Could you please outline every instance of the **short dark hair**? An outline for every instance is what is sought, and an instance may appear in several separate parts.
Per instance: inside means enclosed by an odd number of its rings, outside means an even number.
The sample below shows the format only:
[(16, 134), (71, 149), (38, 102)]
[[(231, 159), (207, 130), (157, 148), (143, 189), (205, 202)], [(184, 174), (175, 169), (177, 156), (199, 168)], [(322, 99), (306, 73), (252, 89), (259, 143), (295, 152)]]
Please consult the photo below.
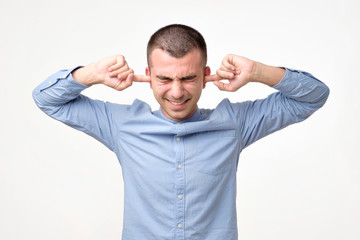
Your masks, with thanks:
[(205, 66), (207, 61), (207, 49), (205, 40), (199, 32), (193, 28), (185, 25), (179, 24), (172, 24), (161, 28), (154, 33), (151, 37), (148, 43), (147, 48), (147, 59), (149, 67), (150, 65), (150, 56), (153, 50), (157, 48), (167, 52), (171, 56), (176, 58), (180, 58), (184, 56), (189, 52), (195, 49), (200, 50), (201, 55), (203, 59)]

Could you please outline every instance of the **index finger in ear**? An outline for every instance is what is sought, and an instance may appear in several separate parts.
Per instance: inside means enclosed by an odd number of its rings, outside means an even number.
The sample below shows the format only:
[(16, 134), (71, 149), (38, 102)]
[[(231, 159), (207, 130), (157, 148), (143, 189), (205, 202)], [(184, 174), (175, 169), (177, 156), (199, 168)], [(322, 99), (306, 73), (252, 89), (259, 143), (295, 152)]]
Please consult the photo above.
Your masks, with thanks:
[(222, 76), (219, 78), (224, 79), (231, 79), (233, 78), (235, 74), (233, 72), (224, 70), (222, 69), (218, 69), (216, 73), (218, 76)]
[(134, 75), (133, 81), (138, 82), (150, 82), (151, 78), (150, 80), (150, 76), (138, 75)]
[(222, 80), (222, 78), (216, 74), (208, 76), (205, 76), (205, 82), (217, 81)]

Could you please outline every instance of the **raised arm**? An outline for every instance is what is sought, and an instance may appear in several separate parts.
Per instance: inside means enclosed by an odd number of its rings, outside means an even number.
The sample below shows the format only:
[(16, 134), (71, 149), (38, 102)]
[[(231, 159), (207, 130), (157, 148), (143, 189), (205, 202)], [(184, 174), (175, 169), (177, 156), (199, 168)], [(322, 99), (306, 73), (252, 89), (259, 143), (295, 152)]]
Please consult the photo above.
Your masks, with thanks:
[[(134, 75), (133, 71), (127, 64), (123, 56), (115, 55), (90, 64), (84, 67), (77, 67), (73, 69), (62, 70), (52, 75), (33, 90), (33, 97), (35, 102), (42, 111), (51, 117), (64, 123), (74, 128), (82, 131), (92, 136), (102, 142), (111, 149), (113, 148), (112, 135), (112, 114), (110, 113), (115, 104), (107, 103), (97, 100), (93, 100), (81, 94), (83, 90), (95, 84), (103, 84), (118, 90), (123, 90), (131, 85), (133, 81), (138, 81), (147, 82), (151, 80), (144, 76)], [(126, 114), (126, 106), (117, 105), (119, 116)]]
[[(274, 67), (250, 60), (246, 58), (230, 54), (225, 57), (220, 67), (217, 71), (216, 75), (212, 75), (205, 78), (206, 83), (212, 81), (220, 90), (229, 91), (235, 91), (250, 82), (257, 82), (265, 84), (272, 87), (278, 91), (265, 98), (260, 100), (235, 103), (230, 105), (234, 120), (240, 128), (240, 133), (243, 145), (242, 149), (259, 139), (291, 124), (303, 121), (324, 105), (329, 95), (329, 88), (323, 83), (310, 74), (306, 72)], [(222, 82), (221, 79), (228, 79), (228, 83)]]

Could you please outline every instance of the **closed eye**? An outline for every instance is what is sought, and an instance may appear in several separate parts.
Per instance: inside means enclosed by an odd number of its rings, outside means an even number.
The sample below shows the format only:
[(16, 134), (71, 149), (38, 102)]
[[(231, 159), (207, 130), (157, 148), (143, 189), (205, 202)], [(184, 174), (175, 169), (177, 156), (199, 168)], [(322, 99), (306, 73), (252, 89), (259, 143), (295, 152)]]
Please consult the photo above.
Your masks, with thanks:
[[(156, 75), (156, 78), (163, 82), (175, 80), (172, 78), (167, 76), (161, 75)], [(196, 79), (197, 77), (197, 75), (190, 75), (182, 77), (179, 79), (182, 81), (191, 81)]]
[(161, 80), (168, 81), (173, 80), (169, 77), (161, 75), (157, 75), (156, 77)]
[(193, 80), (196, 79), (197, 76), (195, 75), (191, 75), (183, 77), (182, 76), (181, 80), (185, 80), (185, 81), (189, 80)]

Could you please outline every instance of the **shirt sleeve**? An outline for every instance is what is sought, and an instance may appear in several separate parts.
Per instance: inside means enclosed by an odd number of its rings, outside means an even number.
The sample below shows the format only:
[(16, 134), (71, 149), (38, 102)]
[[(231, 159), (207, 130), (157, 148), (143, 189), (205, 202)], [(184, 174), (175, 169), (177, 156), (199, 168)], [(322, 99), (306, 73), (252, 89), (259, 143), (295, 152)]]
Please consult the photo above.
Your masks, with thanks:
[(235, 118), (240, 129), (240, 133), (242, 140), (242, 149), (243, 149), (263, 137), (292, 124), (303, 121), (324, 105), (329, 95), (329, 89), (326, 85), (309, 73), (290, 69), (286, 69), (286, 73), (281, 81), (272, 88), (279, 90), (264, 99), (231, 104), (232, 111), (236, 115)]
[(87, 134), (93, 137), (101, 142), (113, 151), (112, 125), (107, 103), (97, 100), (93, 100), (81, 94), (88, 86), (81, 84), (73, 79), (71, 72), (77, 68), (73, 68), (68, 70), (62, 70), (52, 75), (34, 89), (32, 95), (34, 100), (37, 105), (43, 112), (51, 117)]

